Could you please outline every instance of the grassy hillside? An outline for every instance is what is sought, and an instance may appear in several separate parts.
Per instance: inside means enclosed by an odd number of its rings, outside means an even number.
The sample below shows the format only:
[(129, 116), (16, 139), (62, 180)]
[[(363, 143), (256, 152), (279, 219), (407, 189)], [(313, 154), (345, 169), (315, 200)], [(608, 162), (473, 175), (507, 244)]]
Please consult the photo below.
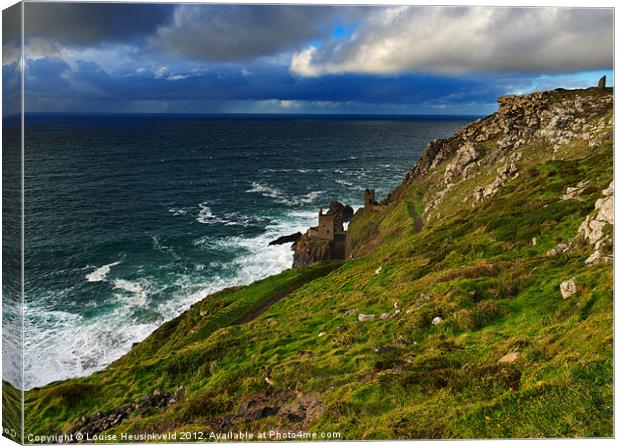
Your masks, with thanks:
[[(349, 227), (355, 246), (353, 260), (290, 270), (246, 287), (225, 290), (201, 301), (180, 317), (167, 323), (118, 361), (89, 377), (60, 382), (26, 392), (26, 434), (88, 431), (96, 420), (125, 414), (104, 432), (127, 433), (246, 430), (253, 432), (278, 429), (284, 431), (339, 432), (341, 439), (548, 437), (593, 437), (613, 435), (613, 274), (611, 262), (584, 265), (593, 247), (577, 236), (579, 228), (613, 178), (611, 104), (603, 114), (588, 116), (599, 128), (594, 145), (577, 137), (555, 149), (543, 140), (519, 145), (518, 171), (491, 197), (477, 202), (473, 192), (478, 185), (491, 183), (511, 152), (498, 156), (497, 139), (482, 141), (478, 148), (482, 160), (469, 178), (454, 180), (442, 200), (429, 211), (429, 204), (444, 176), (450, 158), (398, 188), (383, 211), (358, 213)], [(589, 185), (575, 198), (561, 199), (567, 190), (586, 178)], [(573, 277), (577, 292), (564, 300), (559, 284)], [(563, 242), (571, 248), (554, 255), (547, 252)]]

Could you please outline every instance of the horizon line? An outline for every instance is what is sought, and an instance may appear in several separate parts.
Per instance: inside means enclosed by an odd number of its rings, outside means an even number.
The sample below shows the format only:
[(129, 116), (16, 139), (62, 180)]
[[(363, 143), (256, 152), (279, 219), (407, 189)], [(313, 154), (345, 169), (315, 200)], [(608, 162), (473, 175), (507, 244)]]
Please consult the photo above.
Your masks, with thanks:
[[(319, 116), (332, 117), (345, 116), (400, 117), (455, 117), (478, 118), (488, 116), (490, 114), (453, 114), (431, 113), (357, 113), (315, 113), (263, 112), (113, 112), (51, 111), (24, 112), (23, 115), (83, 115), (102, 116), (119, 115), (168, 116), (172, 115), (185, 116), (258, 116), (299, 117), (310, 116), (315, 117)], [(3, 119), (22, 116), (21, 112), (3, 116)]]

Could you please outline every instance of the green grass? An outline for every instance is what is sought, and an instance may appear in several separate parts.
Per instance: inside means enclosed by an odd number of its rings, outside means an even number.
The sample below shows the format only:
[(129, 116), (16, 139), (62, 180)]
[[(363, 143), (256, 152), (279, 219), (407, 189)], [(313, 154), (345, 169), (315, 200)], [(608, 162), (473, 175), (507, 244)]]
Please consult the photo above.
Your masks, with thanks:
[[(545, 251), (576, 236), (578, 227), (612, 179), (612, 143), (610, 139), (587, 150), (579, 141), (562, 149), (561, 159), (552, 159), (552, 151), (543, 145), (523, 147), (524, 156), (519, 165), (520, 173), (495, 196), (478, 204), (465, 200), (484, 176), (460, 182), (437, 210), (444, 217), (429, 220), (419, 232), (414, 224), (424, 198), (441, 171), (399, 189), (399, 198), (382, 211), (358, 213), (349, 226), (354, 244), (354, 260), (287, 271), (243, 288), (224, 290), (205, 299), (176, 319), (167, 323), (122, 358), (93, 376), (52, 384), (26, 393), (26, 433), (64, 432), (82, 416), (107, 411), (138, 401), (141, 395), (159, 388), (170, 392), (183, 385), (185, 397), (173, 406), (132, 415), (112, 432), (142, 433), (193, 430), (263, 430), (300, 427), (281, 414), (255, 418), (241, 416), (248, 400), (268, 400), (281, 407), (299, 395), (318, 395), (324, 409), (318, 417), (303, 422), (309, 431), (339, 431), (345, 439), (556, 437), (608, 437), (613, 435), (613, 276), (612, 265), (584, 266), (592, 247), (576, 243), (570, 251), (550, 258)], [(579, 199), (559, 200), (564, 190), (585, 178), (591, 179), (592, 191)], [(239, 318), (281, 293), (288, 294), (252, 321), (235, 325)], [(574, 276), (579, 292), (569, 299), (561, 299), (559, 283)], [(520, 354), (513, 364), (499, 364), (498, 359), (512, 351)], [(357, 313), (376, 314), (373, 321), (358, 322)], [(402, 313), (384, 321), (378, 315), (395, 312), (395, 305)], [(437, 315), (444, 321), (436, 326), (430, 323)]]
[(3, 436), (4, 436), (14, 441), (19, 441), (21, 434), (21, 416), (22, 418), (21, 409), (22, 406), (21, 401), (21, 392), (6, 381), (2, 381), (2, 416)]

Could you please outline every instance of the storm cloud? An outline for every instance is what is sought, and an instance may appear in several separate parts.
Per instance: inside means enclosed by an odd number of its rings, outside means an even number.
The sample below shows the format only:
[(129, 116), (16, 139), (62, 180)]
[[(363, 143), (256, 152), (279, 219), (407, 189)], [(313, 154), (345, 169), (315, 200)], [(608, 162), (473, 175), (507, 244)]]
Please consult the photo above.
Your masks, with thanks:
[(172, 23), (159, 28), (156, 34), (149, 41), (151, 46), (175, 54), (199, 60), (220, 61), (243, 61), (295, 49), (309, 40), (327, 34), (335, 23), (337, 8), (316, 6), (282, 6), (272, 5), (216, 6), (184, 4), (176, 9)]
[(171, 21), (175, 6), (170, 4), (112, 3), (25, 3), (25, 34), (27, 38), (46, 38), (61, 44), (73, 46), (86, 46), (112, 42), (126, 42), (141, 38), (156, 31), (157, 27)]

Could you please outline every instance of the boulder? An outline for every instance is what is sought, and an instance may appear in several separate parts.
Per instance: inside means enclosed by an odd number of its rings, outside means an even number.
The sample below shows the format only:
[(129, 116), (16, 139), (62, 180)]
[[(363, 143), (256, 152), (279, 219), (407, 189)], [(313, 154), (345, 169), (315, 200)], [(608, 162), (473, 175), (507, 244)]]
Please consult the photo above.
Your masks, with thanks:
[(520, 352), (511, 352), (501, 357), (498, 361), (498, 363), (503, 364), (511, 364), (515, 362), (519, 357), (520, 356)]
[(437, 316), (433, 318), (431, 323), (433, 324), (431, 325), (437, 325), (443, 322), (443, 319), (441, 317)]
[(360, 313), (358, 316), (358, 321), (360, 321), (360, 322), (373, 320), (375, 318), (375, 314), (364, 314)]
[(557, 246), (547, 251), (546, 254), (548, 256), (552, 256), (565, 252), (569, 250), (569, 245), (565, 243), (559, 243)]
[(575, 280), (576, 279), (572, 278), (571, 279), (561, 282), (560, 287), (560, 291), (563, 299), (566, 299), (573, 296), (577, 293), (577, 289)]
[(561, 199), (563, 200), (572, 199), (576, 198), (584, 193), (589, 191), (591, 194), (592, 190), (586, 186), (590, 185), (589, 184), (589, 180), (586, 179), (579, 182), (573, 187), (567, 187), (565, 194), (562, 195)]

